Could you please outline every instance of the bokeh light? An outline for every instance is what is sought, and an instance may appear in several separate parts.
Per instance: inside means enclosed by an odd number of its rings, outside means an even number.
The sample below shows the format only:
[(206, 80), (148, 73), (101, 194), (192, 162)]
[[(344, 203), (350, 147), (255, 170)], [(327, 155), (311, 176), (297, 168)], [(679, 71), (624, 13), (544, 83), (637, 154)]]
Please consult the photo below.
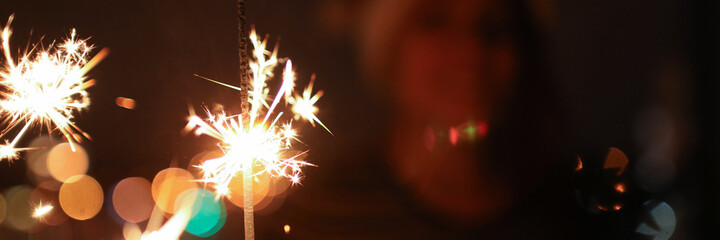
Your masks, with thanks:
[(88, 155), (80, 145), (76, 144), (74, 146), (76, 151), (73, 151), (71, 145), (68, 143), (62, 143), (53, 147), (48, 154), (47, 161), (47, 167), (51, 176), (61, 182), (65, 182), (70, 178), (77, 175), (82, 175), (86, 173), (88, 169), (89, 163)]
[(150, 216), (154, 207), (154, 202), (151, 189), (151, 183), (146, 179), (139, 177), (132, 177), (121, 180), (116, 186), (112, 194), (112, 202), (115, 210), (119, 216), (127, 222), (136, 223), (147, 220)]
[(642, 206), (644, 212), (646, 216), (645, 221), (640, 223), (636, 229), (637, 233), (648, 236), (655, 240), (668, 240), (674, 233), (677, 221), (675, 213), (671, 206), (665, 202), (655, 200), (651, 200), (645, 202)]
[(101, 186), (94, 178), (86, 175), (79, 175), (68, 178), (62, 185), (59, 194), (59, 199), (60, 205), (65, 213), (72, 218), (79, 220), (86, 220), (95, 216), (100, 210), (103, 204), (104, 198)]
[(38, 222), (31, 216), (34, 210), (30, 200), (32, 189), (26, 186), (21, 185), (9, 189), (5, 194), (7, 197), (7, 213), (5, 221), (5, 224), (16, 230), (23, 231), (29, 231), (35, 227)]
[(3, 222), (6, 216), (7, 212), (7, 204), (5, 199), (1, 193), (0, 195), (0, 224)]
[(33, 150), (25, 152), (26, 160), (27, 164), (28, 176), (30, 180), (37, 184), (53, 179), (50, 175), (47, 165), (47, 160), (48, 154), (54, 145), (62, 142), (58, 139), (49, 137), (50, 136), (40, 136), (32, 141), (29, 145), (28, 148), (34, 149)]
[[(268, 195), (271, 178), (265, 173), (260, 174), (256, 174), (253, 178), (252, 191), (253, 189), (253, 205), (259, 207), (258, 204)], [(228, 200), (234, 205), (240, 207), (244, 207), (243, 186), (243, 179), (242, 174), (238, 174), (233, 178), (228, 186), (230, 190), (229, 194), (227, 196)], [(260, 168), (253, 170), (256, 172), (261, 170)]]
[(180, 206), (192, 206), (192, 212), (190, 220), (187, 225), (185, 231), (194, 235), (202, 237), (207, 237), (213, 235), (223, 227), (227, 217), (226, 209), (223, 202), (216, 198), (215, 194), (205, 189), (197, 188), (191, 189), (185, 191), (178, 196), (176, 205), (178, 208), (174, 210), (178, 212)]
[(617, 183), (615, 186), (615, 190), (619, 193), (625, 193), (626, 189), (625, 185), (622, 183)]
[(189, 189), (193, 189), (198, 187), (198, 185), (191, 173), (186, 170), (178, 168), (167, 168), (158, 173), (153, 180), (151, 187), (152, 196), (157, 206), (162, 210), (168, 213), (175, 213), (175, 206), (176, 200), (180, 194)]
[(271, 178), (270, 187), (268, 193), (268, 197), (273, 197), (277, 196), (286, 192), (292, 184), (292, 182), (286, 179), (276, 178)]

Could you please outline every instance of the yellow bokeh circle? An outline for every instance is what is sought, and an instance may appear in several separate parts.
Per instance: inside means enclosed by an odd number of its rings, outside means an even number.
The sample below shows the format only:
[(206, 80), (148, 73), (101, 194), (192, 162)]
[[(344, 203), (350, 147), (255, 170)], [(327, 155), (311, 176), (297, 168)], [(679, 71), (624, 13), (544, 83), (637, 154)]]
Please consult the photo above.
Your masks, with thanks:
[(100, 210), (104, 200), (102, 189), (99, 183), (92, 177), (85, 175), (78, 175), (68, 178), (62, 185), (59, 192), (59, 201), (62, 208), (65, 213), (72, 218), (79, 220), (86, 220), (95, 216)]

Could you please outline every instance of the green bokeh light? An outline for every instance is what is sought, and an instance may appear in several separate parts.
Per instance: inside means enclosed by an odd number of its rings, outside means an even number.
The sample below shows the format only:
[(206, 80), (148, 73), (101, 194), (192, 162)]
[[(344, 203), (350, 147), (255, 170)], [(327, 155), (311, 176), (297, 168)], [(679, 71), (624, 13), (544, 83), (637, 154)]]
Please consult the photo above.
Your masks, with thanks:
[(179, 195), (176, 201), (175, 207), (178, 208), (183, 206), (182, 202), (192, 203), (192, 210), (191, 217), (186, 227), (185, 231), (191, 234), (201, 237), (208, 237), (218, 232), (224, 225), (226, 218), (226, 208), (221, 200), (216, 200), (214, 194), (208, 190), (196, 188), (188, 190)]

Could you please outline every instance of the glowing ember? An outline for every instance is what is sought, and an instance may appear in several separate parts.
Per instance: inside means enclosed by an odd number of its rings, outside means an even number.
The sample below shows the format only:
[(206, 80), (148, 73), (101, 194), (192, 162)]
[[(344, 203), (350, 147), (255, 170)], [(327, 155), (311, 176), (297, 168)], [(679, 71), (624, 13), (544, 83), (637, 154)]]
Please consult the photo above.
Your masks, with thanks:
[(577, 160), (577, 165), (575, 169), (577, 171), (579, 171), (583, 169), (583, 164), (581, 159), (578, 155)]
[(619, 193), (624, 193), (626, 189), (625, 190), (625, 185), (623, 183), (619, 183), (615, 185), (615, 190)]
[[(270, 105), (267, 101), (269, 90), (266, 83), (268, 79), (272, 77), (272, 69), (278, 64), (277, 53), (277, 47), (270, 53), (265, 50), (266, 41), (260, 41), (253, 29), (250, 39), (254, 47), (254, 58), (249, 65), (252, 72), (251, 87), (247, 101), (251, 104), (248, 114), (229, 116), (224, 112), (212, 115), (206, 108), (208, 119), (203, 120), (191, 111), (186, 131), (194, 130), (197, 135), (204, 134), (220, 140), (219, 146), (226, 155), (219, 158), (207, 160), (198, 166), (203, 172), (202, 182), (212, 183), (216, 193), (220, 195), (227, 195), (230, 191), (228, 187), (233, 177), (245, 170), (251, 171), (254, 166), (262, 166), (262, 170), (251, 174), (260, 174), (266, 172), (272, 176), (289, 178), (293, 183), (299, 183), (302, 171), (301, 167), (312, 165), (300, 159), (306, 152), (294, 153), (291, 149), (291, 141), (296, 140), (296, 132), (289, 121), (285, 124), (278, 124), (284, 112), (277, 113), (272, 121), (268, 121), (273, 114), (281, 99), (292, 105), (296, 119), (302, 118), (308, 120), (312, 124), (316, 122), (325, 127), (315, 116), (317, 109), (314, 105), (323, 93), (321, 92), (311, 97), (312, 81), (301, 97), (292, 95), (294, 84), (294, 77), (291, 60), (286, 61), (282, 84)], [(239, 88), (215, 81), (209, 80), (234, 89)]]
[(120, 107), (132, 110), (134, 109), (136, 105), (136, 101), (133, 99), (122, 97), (117, 97), (116, 100), (116, 105)]
[(36, 219), (44, 217), (47, 214), (53, 209), (53, 206), (49, 204), (45, 204), (41, 203), (36, 206), (34, 211), (33, 214), (33, 218), (37, 218)]
[(616, 211), (621, 209), (622, 207), (622, 205), (620, 204), (616, 204), (612, 207), (614, 208), (612, 209)]
[(2, 32), (2, 46), (5, 58), (5, 63), (0, 70), (0, 86), (3, 90), (0, 94), (0, 114), (9, 125), (1, 132), (1, 137), (20, 125), (24, 125), (11, 142), (6, 140), (4, 145), (0, 145), (0, 159), (14, 159), (18, 157), (17, 153), (28, 148), (16, 148), (16, 144), (26, 132), (30, 126), (36, 125), (47, 128), (49, 133), (56, 129), (66, 137), (71, 144), (82, 139), (81, 135), (88, 136), (73, 123), (74, 114), (86, 108), (91, 102), (85, 89), (93, 85), (94, 80), (87, 80), (85, 74), (99, 61), (106, 55), (108, 51), (103, 51), (88, 62), (89, 54), (92, 48), (87, 44), (85, 39), (77, 39), (74, 28), (69, 38), (62, 44), (48, 46), (47, 50), (37, 50), (33, 48), (15, 61), (12, 57), (9, 43), (11, 32), (10, 25), (14, 16), (10, 16), (7, 24)]
[(289, 225), (284, 225), (283, 229), (284, 229), (285, 234), (289, 234), (289, 233), (291, 229)]

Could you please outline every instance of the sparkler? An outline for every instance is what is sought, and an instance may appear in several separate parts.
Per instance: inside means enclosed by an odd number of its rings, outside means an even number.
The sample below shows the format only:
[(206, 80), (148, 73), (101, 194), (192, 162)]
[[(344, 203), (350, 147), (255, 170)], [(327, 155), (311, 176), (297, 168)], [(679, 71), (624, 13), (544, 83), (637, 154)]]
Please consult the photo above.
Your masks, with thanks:
[(18, 158), (18, 152), (30, 149), (16, 147), (18, 142), (31, 126), (36, 125), (47, 128), (49, 134), (53, 131), (52, 127), (60, 131), (74, 149), (73, 141), (82, 141), (82, 137), (90, 137), (74, 124), (73, 120), (74, 114), (86, 108), (90, 102), (86, 89), (94, 84), (94, 80), (88, 80), (85, 75), (93, 67), (109, 52), (105, 48), (93, 58), (88, 60), (92, 46), (88, 45), (85, 39), (78, 39), (74, 28), (69, 38), (59, 45), (51, 44), (47, 50), (38, 50), (34, 47), (17, 60), (13, 60), (9, 46), (11, 32), (10, 25), (13, 19), (12, 14), (2, 32), (2, 47), (6, 63), (0, 69), (0, 85), (4, 91), (0, 93), (0, 113), (8, 125), (0, 134), (0, 138), (19, 125), (25, 124), (12, 141), (5, 140), (5, 144), (0, 145), (0, 160), (5, 159), (12, 160)]
[[(283, 99), (292, 106), (295, 119), (304, 118), (314, 125), (315, 121), (327, 129), (316, 116), (317, 109), (314, 105), (322, 95), (322, 91), (312, 96), (312, 80), (301, 96), (293, 94), (295, 78), (290, 60), (285, 61), (282, 84), (269, 105), (269, 89), (266, 82), (273, 77), (273, 69), (282, 61), (277, 59), (277, 45), (272, 52), (266, 50), (266, 40), (259, 39), (253, 28), (249, 36), (250, 41), (253, 46), (253, 58), (248, 65), (252, 73), (251, 83), (248, 88), (237, 87), (209, 79), (208, 80), (242, 92), (247, 91), (247, 99), (242, 99), (249, 104), (240, 115), (228, 115), (224, 111), (214, 115), (206, 108), (207, 119), (203, 119), (195, 114), (192, 110), (185, 131), (194, 131), (196, 135), (207, 135), (220, 141), (218, 145), (225, 154), (219, 158), (207, 160), (197, 167), (203, 171), (203, 177), (200, 181), (212, 184), (218, 197), (225, 196), (231, 191), (228, 186), (234, 177), (241, 173), (243, 177), (243, 190), (246, 240), (254, 239), (252, 188), (252, 176), (264, 173), (274, 177), (286, 177), (296, 185), (302, 177), (302, 167), (313, 165), (301, 159), (306, 153), (293, 154), (291, 143), (293, 140), (297, 141), (296, 131), (292, 128), (292, 120), (280, 125), (283, 112), (275, 114), (275, 110)], [(262, 167), (258, 172), (252, 172), (255, 166)]]
[[(278, 124), (284, 112), (278, 112), (270, 122), (270, 118), (282, 99), (293, 106), (296, 118), (302, 117), (311, 122), (316, 121), (324, 127), (314, 114), (318, 110), (313, 104), (319, 99), (319, 95), (308, 97), (312, 89), (312, 84), (305, 90), (304, 98), (293, 98), (291, 94), (294, 83), (294, 77), (291, 60), (286, 61), (282, 85), (269, 105), (267, 101), (269, 90), (266, 83), (272, 76), (272, 69), (279, 63), (276, 56), (277, 48), (269, 54), (265, 49), (266, 42), (259, 39), (253, 29), (250, 36), (251, 41), (254, 47), (254, 59), (250, 64), (253, 82), (248, 98), (250, 110), (247, 114), (229, 116), (224, 112), (214, 115), (207, 110), (208, 119), (204, 120), (191, 111), (186, 131), (195, 130), (196, 135), (207, 135), (221, 141), (219, 145), (225, 155), (219, 158), (207, 160), (198, 166), (203, 172), (203, 177), (200, 181), (212, 184), (218, 196), (223, 196), (229, 193), (228, 185), (237, 174), (242, 173), (244, 178), (252, 179), (253, 175), (265, 173), (275, 177), (285, 177), (298, 184), (302, 176), (302, 167), (313, 165), (300, 159), (306, 152), (291, 154), (291, 144), (293, 140), (297, 141), (296, 134), (291, 122), (282, 125)], [(243, 181), (244, 197), (252, 194), (252, 182)], [(253, 166), (261, 166), (263, 170), (253, 173)], [(252, 208), (252, 202), (245, 201), (245, 209)]]

